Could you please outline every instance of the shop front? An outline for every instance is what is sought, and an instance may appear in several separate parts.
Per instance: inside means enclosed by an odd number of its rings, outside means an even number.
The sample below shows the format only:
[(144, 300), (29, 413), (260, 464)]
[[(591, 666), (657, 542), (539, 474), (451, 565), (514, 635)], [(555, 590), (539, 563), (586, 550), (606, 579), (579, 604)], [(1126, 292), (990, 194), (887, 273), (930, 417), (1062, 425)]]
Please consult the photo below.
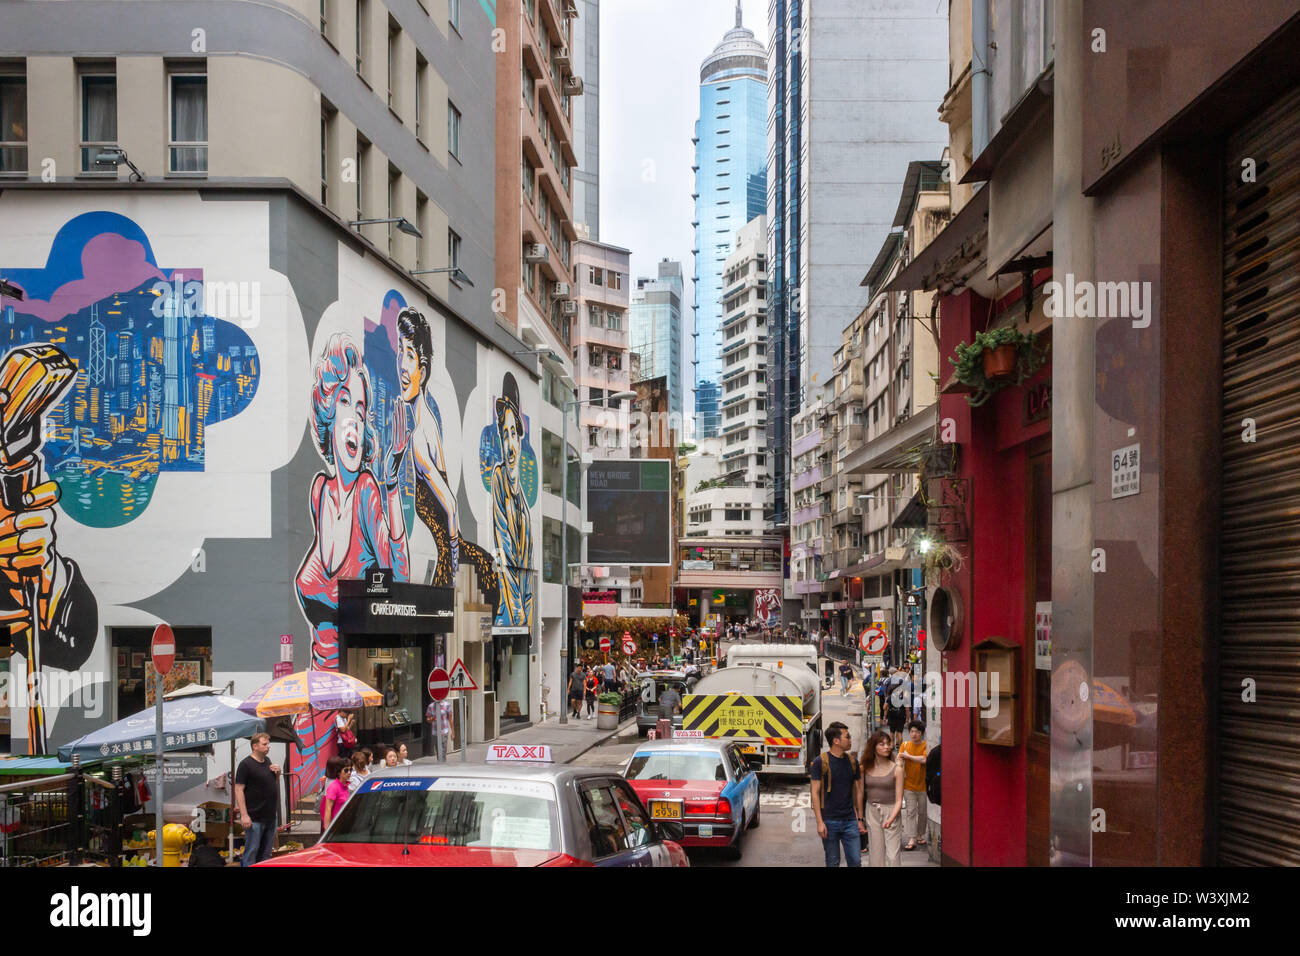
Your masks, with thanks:
[[(426, 676), (435, 668), (446, 668), (454, 662), (447, 660), (448, 635), (454, 630), (454, 589), (394, 581), (389, 571), (378, 571), (366, 580), (341, 580), (339, 603), (339, 654), (340, 670), (369, 684), (383, 695), (382, 704), (357, 712), (356, 736), (361, 746), (383, 743), (395, 746), (405, 743), (412, 759), (434, 752), (432, 725), (423, 718), (430, 700)], [(452, 744), (458, 747), (459, 729)]]

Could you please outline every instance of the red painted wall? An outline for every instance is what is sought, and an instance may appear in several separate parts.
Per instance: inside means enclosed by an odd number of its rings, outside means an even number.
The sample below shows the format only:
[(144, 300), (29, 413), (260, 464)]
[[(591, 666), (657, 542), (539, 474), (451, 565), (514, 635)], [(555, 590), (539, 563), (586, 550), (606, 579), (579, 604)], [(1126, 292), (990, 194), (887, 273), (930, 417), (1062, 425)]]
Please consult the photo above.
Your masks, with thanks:
[[(1024, 389), (1005, 389), (979, 409), (972, 409), (962, 394), (940, 396), (941, 419), (952, 419), (960, 449), (959, 476), (970, 480), (967, 541), (960, 546), (967, 559), (964, 567), (945, 583), (959, 592), (964, 611), (960, 646), (945, 654), (947, 671), (974, 671), (972, 645), (995, 635), (1025, 646), (1025, 591), (1026, 441), (1050, 430), (1050, 420), (1024, 427)], [(943, 773), (943, 847), (945, 856), (962, 865), (1025, 866), (1026, 782), (1024, 742), (1013, 748), (974, 744), (975, 709), (945, 706), (942, 713)], [(941, 353), (945, 367), (941, 379), (945, 382), (953, 369), (946, 361), (960, 341), (968, 341), (988, 323), (989, 302), (969, 292), (941, 300)], [(1050, 376), (1050, 369), (1034, 377)]]

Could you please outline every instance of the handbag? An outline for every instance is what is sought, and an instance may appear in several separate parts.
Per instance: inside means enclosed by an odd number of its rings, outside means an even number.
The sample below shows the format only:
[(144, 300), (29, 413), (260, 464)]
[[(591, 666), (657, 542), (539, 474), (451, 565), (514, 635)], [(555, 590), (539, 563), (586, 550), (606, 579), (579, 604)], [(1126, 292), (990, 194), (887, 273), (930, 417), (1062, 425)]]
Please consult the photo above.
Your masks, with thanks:
[(349, 748), (354, 748), (357, 743), (356, 736), (350, 728), (342, 731), (340, 735), (340, 741), (343, 746)]

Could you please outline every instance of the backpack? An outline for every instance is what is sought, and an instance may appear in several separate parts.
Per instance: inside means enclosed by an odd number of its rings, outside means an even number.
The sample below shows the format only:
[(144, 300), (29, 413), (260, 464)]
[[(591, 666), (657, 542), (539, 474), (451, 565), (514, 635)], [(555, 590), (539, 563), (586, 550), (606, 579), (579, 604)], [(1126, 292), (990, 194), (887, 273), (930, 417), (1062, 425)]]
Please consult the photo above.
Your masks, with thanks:
[[(822, 788), (820, 794), (821, 807), (824, 807), (826, 793), (831, 789), (832, 777), (830, 767), (830, 751), (824, 751), (820, 756)], [(850, 760), (855, 781), (859, 777), (860, 772), (856, 755), (851, 751), (846, 751), (846, 755)]]
[(937, 806), (941, 805), (941, 745), (937, 745), (928, 753), (925, 766), (926, 772), (926, 791), (928, 800)]

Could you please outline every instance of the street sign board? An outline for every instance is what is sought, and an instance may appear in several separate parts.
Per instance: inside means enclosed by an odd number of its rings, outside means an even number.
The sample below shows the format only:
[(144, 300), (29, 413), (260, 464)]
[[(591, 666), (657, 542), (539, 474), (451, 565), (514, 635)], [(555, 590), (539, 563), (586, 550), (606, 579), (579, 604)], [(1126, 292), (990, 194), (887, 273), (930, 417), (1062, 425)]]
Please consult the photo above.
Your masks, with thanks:
[(279, 661), (273, 667), (273, 680), (293, 673), (293, 661)]
[(166, 675), (172, 668), (175, 657), (175, 639), (172, 629), (166, 624), (158, 624), (154, 631), (151, 643), (151, 654), (154, 670), (161, 675)]
[(293, 663), (293, 636), (289, 634), (284, 634), (280, 636), (280, 661)]
[(451, 689), (466, 691), (479, 689), (464, 664), (462, 659), (458, 658), (450, 671), (449, 678)]
[(599, 643), (599, 647), (602, 652), (608, 652), (611, 648), (612, 644), (609, 635), (601, 635)]
[(860, 646), (864, 653), (870, 655), (878, 655), (883, 653), (888, 644), (888, 635), (884, 628), (876, 625), (862, 629), (859, 640)]
[(441, 701), (447, 697), (451, 684), (449, 674), (442, 668), (435, 668), (430, 672), (427, 683), (432, 699), (436, 701)]
[(637, 651), (637, 644), (629, 638), (625, 638), (622, 643), (623, 652), (628, 655), (634, 655)]

